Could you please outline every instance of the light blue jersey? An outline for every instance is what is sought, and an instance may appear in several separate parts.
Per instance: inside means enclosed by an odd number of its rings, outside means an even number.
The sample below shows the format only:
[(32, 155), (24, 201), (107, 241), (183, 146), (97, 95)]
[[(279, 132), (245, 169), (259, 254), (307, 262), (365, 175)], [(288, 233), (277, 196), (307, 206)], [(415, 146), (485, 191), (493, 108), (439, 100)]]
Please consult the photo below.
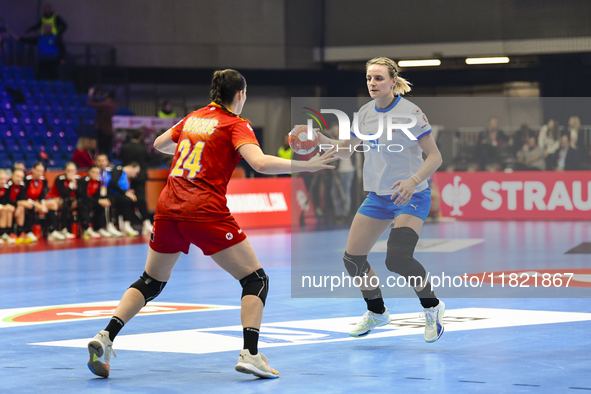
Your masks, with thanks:
[[(363, 149), (365, 157), (363, 172), (364, 190), (381, 196), (392, 195), (393, 191), (391, 187), (397, 181), (407, 179), (413, 175), (423, 163), (422, 150), (418, 143), (420, 139), (431, 132), (431, 127), (425, 115), (420, 108), (411, 102), (401, 97), (397, 97), (389, 107), (384, 109), (378, 109), (374, 100), (361, 107), (358, 113), (358, 131), (365, 136), (374, 135), (378, 132), (381, 117), (382, 133), (379, 139), (363, 141), (364, 145)], [(389, 116), (392, 123), (396, 123), (400, 127), (393, 130), (388, 140), (387, 123)], [(415, 189), (415, 194), (429, 188), (426, 180), (420, 183)], [(402, 124), (411, 124), (414, 118), (417, 122), (413, 125), (400, 128)], [(411, 140), (412, 135), (417, 140)]]

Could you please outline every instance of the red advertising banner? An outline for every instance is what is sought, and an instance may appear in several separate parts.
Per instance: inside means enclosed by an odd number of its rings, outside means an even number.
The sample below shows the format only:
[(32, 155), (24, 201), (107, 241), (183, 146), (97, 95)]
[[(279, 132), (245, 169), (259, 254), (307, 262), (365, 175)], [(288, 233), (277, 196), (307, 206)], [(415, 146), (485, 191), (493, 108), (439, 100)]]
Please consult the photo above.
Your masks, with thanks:
[(303, 212), (306, 218), (314, 213), (311, 201), (308, 201), (308, 193), (302, 178), (298, 177), (292, 178), (280, 178), (231, 179), (228, 185), (227, 194), (227, 205), (240, 226), (244, 228), (254, 228), (288, 226), (293, 223), (298, 224)]
[(454, 173), (440, 172), (435, 176), (441, 193), (441, 212), (443, 216), (454, 217), (460, 219), (514, 219), (537, 220), (567, 219), (572, 220), (591, 220), (591, 171), (568, 171), (562, 172), (528, 171), (510, 173), (496, 172), (458, 172)]

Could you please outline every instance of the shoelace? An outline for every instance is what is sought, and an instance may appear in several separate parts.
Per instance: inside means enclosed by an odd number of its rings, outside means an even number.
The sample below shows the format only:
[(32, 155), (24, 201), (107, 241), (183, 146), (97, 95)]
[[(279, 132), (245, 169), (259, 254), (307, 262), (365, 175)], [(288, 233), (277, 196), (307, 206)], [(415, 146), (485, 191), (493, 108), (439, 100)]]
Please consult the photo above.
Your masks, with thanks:
[(435, 312), (433, 311), (426, 311), (420, 315), (419, 317), (424, 317), (427, 321), (428, 328), (429, 327), (431, 327), (435, 325), (436, 318), (435, 316)]
[(374, 314), (369, 311), (364, 314), (364, 315), (361, 322), (357, 325), (360, 327), (363, 327), (366, 323), (370, 321), (373, 323), (377, 322), (377, 319), (373, 318)]
[(107, 347), (111, 349), (110, 350), (115, 357), (117, 357), (117, 355), (115, 351), (112, 346), (111, 344), (110, 346)]

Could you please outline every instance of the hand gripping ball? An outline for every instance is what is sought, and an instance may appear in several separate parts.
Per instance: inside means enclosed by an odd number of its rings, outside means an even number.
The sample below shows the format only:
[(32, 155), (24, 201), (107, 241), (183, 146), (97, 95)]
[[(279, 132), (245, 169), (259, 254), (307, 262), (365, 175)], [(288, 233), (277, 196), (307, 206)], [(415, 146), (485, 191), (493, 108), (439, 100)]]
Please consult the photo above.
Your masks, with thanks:
[(318, 133), (314, 128), (312, 139), (308, 139), (308, 130), (307, 126), (303, 125), (299, 125), (294, 128), (289, 134), (289, 144), (292, 150), (297, 154), (302, 155), (306, 155), (312, 153), (318, 145), (319, 138)]

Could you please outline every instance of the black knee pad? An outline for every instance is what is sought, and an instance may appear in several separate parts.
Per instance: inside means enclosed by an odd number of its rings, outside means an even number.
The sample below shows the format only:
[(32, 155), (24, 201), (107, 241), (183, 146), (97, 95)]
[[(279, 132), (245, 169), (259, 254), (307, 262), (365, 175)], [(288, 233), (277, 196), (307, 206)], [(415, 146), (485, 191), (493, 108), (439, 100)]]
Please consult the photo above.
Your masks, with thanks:
[(161, 282), (156, 280), (152, 278), (144, 271), (140, 279), (133, 283), (129, 288), (135, 288), (141, 292), (145, 299), (145, 305), (148, 302), (153, 300), (161, 293), (167, 282)]
[(422, 281), (426, 276), (426, 272), (424, 268), (418, 261), (413, 258), (413, 253), (419, 238), (418, 234), (411, 228), (407, 227), (399, 227), (391, 230), (387, 244), (386, 266), (389, 271), (394, 272), (406, 278), (413, 287), (421, 285)]
[(350, 276), (355, 277), (362, 277), (368, 273), (371, 268), (370, 264), (367, 261), (367, 255), (361, 255), (355, 256), (345, 252), (343, 258), (344, 264)]
[(245, 277), (240, 280), (240, 283), (243, 289), (242, 293), (242, 297), (249, 295), (253, 295), (259, 297), (265, 306), (269, 285), (269, 279), (264, 270), (262, 268)]

